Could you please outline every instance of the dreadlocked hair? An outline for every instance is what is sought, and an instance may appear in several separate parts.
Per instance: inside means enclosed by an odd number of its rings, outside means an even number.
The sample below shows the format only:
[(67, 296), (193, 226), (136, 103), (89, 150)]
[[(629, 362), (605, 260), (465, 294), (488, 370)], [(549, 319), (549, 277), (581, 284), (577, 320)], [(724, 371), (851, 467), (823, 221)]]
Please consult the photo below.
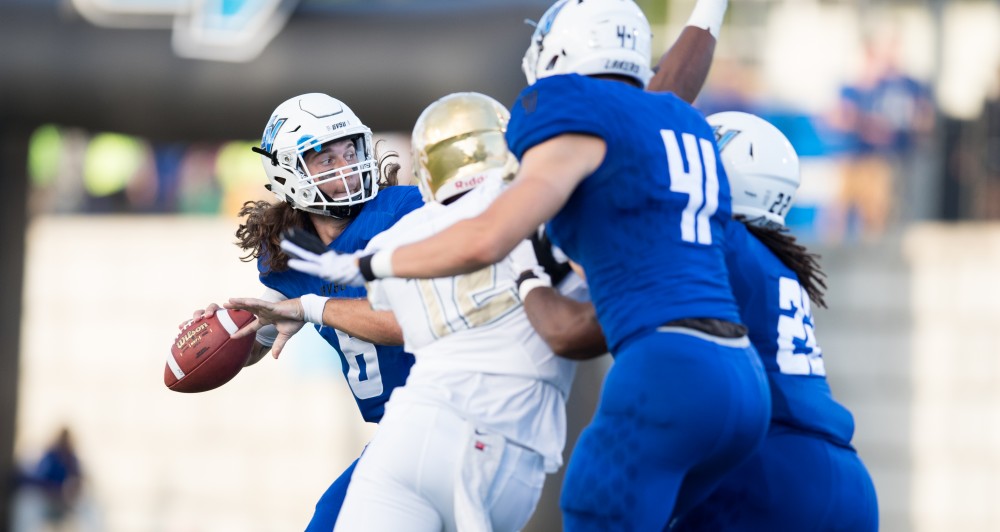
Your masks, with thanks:
[(263, 200), (245, 202), (237, 215), (245, 219), (236, 230), (237, 244), (245, 253), (239, 259), (244, 262), (249, 262), (262, 257), (264, 267), (269, 271), (282, 271), (287, 269), (289, 257), (280, 247), (282, 233), (289, 228), (299, 228), (315, 234), (315, 230), (306, 212), (296, 209), (288, 202), (271, 203)]
[(814, 303), (823, 308), (827, 308), (823, 296), (826, 289), (825, 274), (820, 267), (818, 254), (811, 253), (792, 236), (785, 227), (772, 223), (759, 223), (758, 219), (748, 220), (743, 216), (736, 216), (737, 220), (744, 223), (750, 232), (754, 236), (770, 250), (782, 263), (796, 274), (800, 284)]

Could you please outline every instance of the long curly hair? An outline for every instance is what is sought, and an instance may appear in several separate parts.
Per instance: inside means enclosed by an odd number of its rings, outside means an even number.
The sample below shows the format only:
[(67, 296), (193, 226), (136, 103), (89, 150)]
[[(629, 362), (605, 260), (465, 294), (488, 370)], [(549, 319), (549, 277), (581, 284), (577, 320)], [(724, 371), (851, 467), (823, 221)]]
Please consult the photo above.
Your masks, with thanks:
[(825, 281), (826, 274), (821, 270), (819, 262), (820, 256), (810, 252), (789, 233), (787, 228), (773, 224), (757, 223), (755, 219), (748, 221), (744, 216), (736, 216), (737, 220), (743, 222), (751, 233), (767, 247), (781, 262), (795, 273), (799, 279), (800, 284), (814, 303), (820, 307), (825, 308), (824, 293), (827, 287)]
[[(289, 257), (280, 248), (281, 236), (284, 231), (291, 228), (303, 229), (316, 234), (316, 230), (311, 222), (309, 213), (294, 208), (292, 204), (286, 201), (271, 202), (263, 200), (245, 202), (239, 212), (239, 217), (244, 219), (236, 231), (236, 245), (246, 253), (239, 258), (246, 263), (262, 257), (267, 271), (282, 271), (287, 269)], [(397, 152), (390, 150), (380, 154), (381, 146), (385, 141), (380, 139), (375, 145), (375, 157), (378, 163), (380, 177), (377, 186), (381, 189), (397, 185), (400, 166)]]

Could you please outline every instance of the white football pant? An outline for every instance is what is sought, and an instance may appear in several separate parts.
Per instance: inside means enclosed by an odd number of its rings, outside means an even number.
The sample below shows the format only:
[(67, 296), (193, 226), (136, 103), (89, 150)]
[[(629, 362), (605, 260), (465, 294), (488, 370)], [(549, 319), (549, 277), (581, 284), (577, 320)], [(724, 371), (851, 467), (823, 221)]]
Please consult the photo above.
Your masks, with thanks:
[(365, 450), (353, 475), (335, 528), (335, 532), (417, 531), (421, 532), (493, 530), (499, 532), (519, 530), (527, 523), (540, 497), (545, 475), (542, 456), (531, 450), (508, 442), (499, 434), (488, 434), (461, 418), (455, 410), (445, 406), (391, 402), (373, 438)]

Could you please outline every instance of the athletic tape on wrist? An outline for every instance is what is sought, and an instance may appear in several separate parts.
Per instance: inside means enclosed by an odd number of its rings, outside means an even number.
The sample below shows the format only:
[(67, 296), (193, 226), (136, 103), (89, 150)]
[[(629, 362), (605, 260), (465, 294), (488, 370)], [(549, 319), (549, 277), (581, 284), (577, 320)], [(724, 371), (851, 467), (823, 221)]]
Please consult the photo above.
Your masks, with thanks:
[(391, 249), (387, 250), (380, 250), (371, 256), (370, 266), (374, 279), (390, 278), (395, 276), (392, 265), (392, 256), (394, 250)]
[(698, 0), (687, 23), (688, 26), (693, 26), (708, 30), (718, 40), (724, 16), (728, 6), (728, 0)]
[(323, 315), (326, 303), (330, 298), (321, 296), (314, 294), (305, 294), (300, 299), (300, 303), (303, 309), (303, 318), (305, 322), (321, 325), (323, 325)]
[(543, 287), (550, 287), (551, 285), (547, 282), (535, 276), (527, 277), (521, 277), (523, 278), (518, 280), (518, 290), (519, 296), (522, 302), (524, 301), (529, 293), (536, 288)]

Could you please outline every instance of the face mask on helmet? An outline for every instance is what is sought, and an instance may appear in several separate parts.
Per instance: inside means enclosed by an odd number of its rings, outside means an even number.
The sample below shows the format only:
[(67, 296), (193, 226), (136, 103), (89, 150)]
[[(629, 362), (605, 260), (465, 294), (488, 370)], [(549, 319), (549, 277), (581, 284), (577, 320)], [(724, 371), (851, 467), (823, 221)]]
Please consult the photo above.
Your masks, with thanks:
[(325, 94), (311, 93), (292, 98), (278, 106), (273, 113), (263, 134), (260, 148), (253, 150), (261, 154), (263, 165), (269, 181), (269, 188), (280, 200), (290, 202), (296, 209), (341, 218), (348, 218), (357, 215), (364, 203), (378, 195), (378, 172), (371, 132), (345, 104)]
[(754, 115), (740, 112), (723, 112), (710, 115), (707, 120), (714, 130), (722, 162), (730, 183), (733, 213), (742, 215), (751, 220), (759, 220), (783, 225), (800, 183), (800, 173), (798, 156), (788, 139), (772, 124)]
[(575, 73), (586, 75), (620, 75), (634, 80), (644, 89), (652, 76), (651, 64), (651, 32), (649, 24), (641, 9), (631, 0), (588, 0), (582, 3), (575, 0), (561, 0), (549, 8), (538, 23), (522, 62), (522, 67), (529, 85), (542, 78), (560, 74)]
[(426, 202), (444, 203), (474, 188), (493, 176), (506, 177), (513, 176), (517, 169), (517, 161), (508, 149), (504, 136), (510, 115), (505, 107), (495, 100), (482, 94), (467, 92), (448, 95), (434, 102), (423, 111), (417, 121), (412, 134), (413, 161), (415, 178)]

